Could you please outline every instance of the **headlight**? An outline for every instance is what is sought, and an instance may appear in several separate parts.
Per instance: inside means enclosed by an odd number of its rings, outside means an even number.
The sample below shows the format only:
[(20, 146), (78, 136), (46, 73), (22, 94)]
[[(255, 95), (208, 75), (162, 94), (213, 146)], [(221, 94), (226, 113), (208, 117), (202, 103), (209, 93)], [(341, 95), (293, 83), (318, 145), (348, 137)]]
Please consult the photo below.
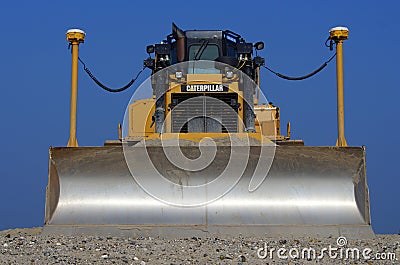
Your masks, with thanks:
[(177, 79), (181, 79), (183, 77), (183, 73), (181, 72), (176, 72), (175, 75)]

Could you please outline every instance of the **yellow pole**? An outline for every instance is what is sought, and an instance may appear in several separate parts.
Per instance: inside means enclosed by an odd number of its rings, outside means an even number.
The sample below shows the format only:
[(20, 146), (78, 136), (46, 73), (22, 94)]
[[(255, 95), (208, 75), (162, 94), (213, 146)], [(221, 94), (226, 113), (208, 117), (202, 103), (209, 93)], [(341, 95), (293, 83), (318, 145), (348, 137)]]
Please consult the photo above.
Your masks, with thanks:
[(84, 42), (85, 32), (79, 29), (71, 29), (66, 32), (67, 39), (70, 43), (72, 47), (72, 54), (71, 89), (70, 112), (70, 135), (69, 140), (67, 146), (70, 147), (77, 147), (78, 145), (76, 134), (76, 126), (77, 102), (78, 80), (78, 56), (79, 44)]
[(336, 60), (337, 82), (337, 112), (338, 132), (338, 136), (336, 146), (343, 147), (348, 146), (345, 138), (344, 127), (344, 92), (343, 69), (343, 41), (348, 39), (348, 29), (344, 27), (336, 27), (330, 30), (330, 39), (335, 41), (336, 45)]

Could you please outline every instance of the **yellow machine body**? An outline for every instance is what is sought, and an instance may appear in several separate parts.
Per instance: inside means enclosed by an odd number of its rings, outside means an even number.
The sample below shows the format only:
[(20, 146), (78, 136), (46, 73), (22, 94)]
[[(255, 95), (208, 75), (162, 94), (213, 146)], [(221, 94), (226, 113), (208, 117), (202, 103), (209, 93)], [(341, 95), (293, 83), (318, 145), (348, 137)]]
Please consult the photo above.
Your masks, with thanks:
[[(238, 77), (233, 78), (228, 80), (223, 78), (221, 74), (188, 74), (186, 79), (175, 80), (175, 82), (170, 82), (168, 91), (165, 94), (165, 106), (167, 119), (165, 121), (165, 126), (166, 130), (164, 134), (173, 133), (171, 129), (171, 115), (169, 115), (172, 110), (169, 106), (172, 104), (172, 95), (190, 93), (192, 92), (182, 92), (181, 84), (197, 86), (212, 83), (219, 84), (224, 83), (225, 85), (229, 84), (229, 90), (225, 93), (232, 93), (237, 94), (238, 102), (240, 106), (244, 106), (244, 100), (242, 94), (238, 86)], [(129, 128), (126, 140), (135, 141), (139, 141), (144, 139), (158, 137), (153, 125), (152, 119), (155, 109), (155, 97), (133, 101), (129, 106)], [(259, 139), (263, 138), (269, 141), (282, 140), (289, 140), (289, 138), (280, 134), (280, 127), (279, 108), (271, 104), (256, 104), (257, 100), (254, 97), (254, 111), (256, 115), (256, 132), (252, 136)], [(186, 136), (183, 133), (180, 137), (199, 139), (211, 134), (198, 133), (192, 133)], [(239, 119), (243, 119), (243, 108), (239, 106), (237, 114)], [(213, 133), (213, 137), (229, 137), (224, 133)], [(244, 133), (244, 128), (238, 122), (237, 133)], [(200, 90), (198, 94), (206, 96), (213, 92), (201, 92)], [(173, 80), (174, 78), (171, 74), (170, 78)], [(198, 80), (208, 80), (206, 81), (196, 81)]]

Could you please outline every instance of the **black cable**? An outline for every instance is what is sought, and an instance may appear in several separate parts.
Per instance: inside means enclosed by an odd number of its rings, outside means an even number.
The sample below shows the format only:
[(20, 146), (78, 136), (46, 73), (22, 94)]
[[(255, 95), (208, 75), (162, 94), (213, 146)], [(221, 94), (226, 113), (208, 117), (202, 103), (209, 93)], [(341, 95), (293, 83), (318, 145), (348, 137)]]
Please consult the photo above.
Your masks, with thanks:
[(325, 42), (325, 46), (328, 47), (329, 47), (331, 46), (326, 43), (329, 43), (327, 42), (331, 40), (330, 37), (328, 37)]
[(334, 55), (325, 62), (317, 69), (310, 73), (306, 75), (297, 77), (292, 77), (281, 74), (271, 69), (265, 65), (262, 65), (264, 68), (281, 78), (288, 80), (292, 80), (296, 81), (299, 80), (303, 80), (313, 76), (319, 72), (326, 67), (331, 60), (336, 56), (336, 52)]
[[(333, 44), (334, 42), (329, 36), (325, 42), (325, 46), (328, 47), (332, 52), (333, 48)], [(329, 40), (329, 45), (327, 44), (328, 42)]]
[(105, 85), (98, 80), (91, 72), (86, 66), (86, 65), (80, 57), (78, 57), (79, 60), (81, 64), (82, 64), (85, 71), (89, 76), (98, 86), (107, 91), (113, 93), (121, 92), (126, 90), (127, 89), (132, 86), (132, 85), (140, 75), (143, 71), (145, 68), (144, 66), (137, 74), (135, 78), (131, 79), (131, 81), (124, 86), (120, 88), (116, 89), (110, 88)]

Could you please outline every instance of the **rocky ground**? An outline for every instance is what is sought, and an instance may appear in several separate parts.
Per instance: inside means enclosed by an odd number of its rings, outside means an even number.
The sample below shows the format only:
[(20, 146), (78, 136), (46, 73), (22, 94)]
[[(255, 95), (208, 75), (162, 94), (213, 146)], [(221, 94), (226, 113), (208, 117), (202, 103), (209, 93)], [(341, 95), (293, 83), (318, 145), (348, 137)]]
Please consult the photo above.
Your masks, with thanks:
[[(227, 238), (194, 238), (174, 239), (148, 238), (130, 238), (83, 236), (41, 236), (41, 228), (31, 228), (0, 231), (0, 264), (138, 264), (142, 265), (149, 264), (234, 264), (238, 265), (255, 264), (390, 264), (400, 264), (400, 235), (378, 235), (372, 240), (348, 240), (347, 245), (339, 248), (337, 238), (318, 239), (314, 238), (279, 238), (275, 239), (265, 238), (260, 239), (243, 237)], [(359, 251), (360, 259), (353, 258), (352, 253), (356, 256), (356, 247)], [(314, 258), (312, 252), (303, 249), (316, 249), (316, 255)], [(363, 256), (363, 252), (371, 259), (366, 260)], [(331, 246), (331, 251), (329, 254), (329, 246)], [(342, 259), (340, 255), (342, 251)]]

